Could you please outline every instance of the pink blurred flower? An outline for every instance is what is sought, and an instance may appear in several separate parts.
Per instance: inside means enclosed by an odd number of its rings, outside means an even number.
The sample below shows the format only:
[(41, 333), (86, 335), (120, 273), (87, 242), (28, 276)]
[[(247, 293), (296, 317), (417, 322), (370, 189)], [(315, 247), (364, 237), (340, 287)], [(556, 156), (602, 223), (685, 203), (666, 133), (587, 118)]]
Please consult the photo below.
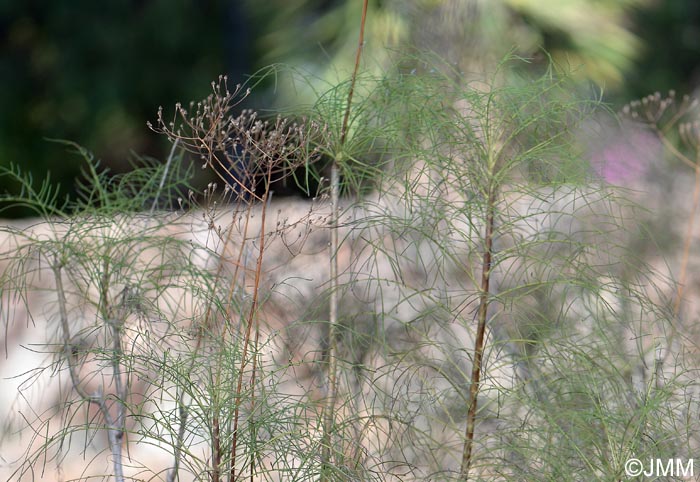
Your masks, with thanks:
[(643, 180), (649, 172), (651, 167), (662, 158), (662, 147), (660, 141), (653, 133), (628, 126), (624, 129), (617, 130), (616, 134), (604, 141), (602, 146), (595, 150), (591, 158), (591, 164), (596, 173), (607, 182), (611, 184), (628, 186)]

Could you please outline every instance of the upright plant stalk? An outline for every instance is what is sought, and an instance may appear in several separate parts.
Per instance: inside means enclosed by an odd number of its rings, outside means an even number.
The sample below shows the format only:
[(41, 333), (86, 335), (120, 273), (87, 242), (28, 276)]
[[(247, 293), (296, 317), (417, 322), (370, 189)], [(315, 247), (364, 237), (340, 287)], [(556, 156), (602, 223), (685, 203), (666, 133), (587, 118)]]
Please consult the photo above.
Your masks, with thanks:
[[(235, 395), (235, 402), (231, 448), (230, 477), (228, 481), (232, 482), (238, 480), (236, 474), (236, 463), (239, 428), (239, 417), (243, 386), (243, 381), (245, 369), (248, 364), (248, 355), (252, 338), (253, 349), (252, 347), (253, 367), (250, 383), (251, 387), (255, 384), (257, 355), (259, 335), (257, 314), (259, 305), (259, 294), (262, 275), (262, 265), (264, 254), (266, 238), (266, 219), (272, 174), (272, 164), (268, 164), (265, 186), (265, 191), (262, 197), (261, 210), (261, 228), (259, 236), (259, 250), (256, 265), (251, 307), (248, 314), (247, 324)], [(253, 478), (255, 469), (251, 463), (251, 479)], [(254, 339), (252, 337), (252, 330), (254, 323), (256, 327)]]
[(115, 385), (117, 414), (113, 421), (109, 419), (106, 404), (102, 414), (108, 422), (109, 428), (109, 438), (115, 469), (115, 479), (123, 478), (122, 463), (122, 444), (125, 432), (126, 402), (128, 394), (128, 381), (125, 385), (122, 379), (122, 361), (124, 353), (121, 343), (121, 331), (124, 320), (121, 315), (113, 312), (113, 308), (109, 303), (110, 265), (109, 251), (103, 263), (102, 291), (100, 307), (103, 319), (110, 328), (112, 339), (112, 350), (111, 354), (114, 386)]
[(122, 451), (122, 445), (125, 433), (127, 385), (123, 384), (121, 378), (122, 374), (121, 367), (123, 352), (121, 344), (121, 324), (123, 320), (117, 318), (109, 303), (108, 297), (109, 287), (109, 255), (104, 259), (100, 293), (100, 312), (105, 323), (110, 326), (113, 344), (112, 353), (113, 379), (116, 389), (117, 416), (113, 417), (107, 404), (107, 397), (101, 386), (92, 394), (87, 393), (81, 385), (85, 381), (79, 375), (73, 360), (72, 345), (72, 339), (68, 322), (68, 315), (66, 295), (62, 279), (63, 262), (56, 259), (52, 266), (58, 299), (59, 312), (64, 354), (67, 361), (71, 382), (76, 393), (85, 401), (97, 405), (105, 422), (113, 464), (115, 482), (124, 482)]
[(696, 131), (687, 124), (681, 124), (680, 129), (681, 137), (695, 152), (695, 161), (690, 159), (675, 147), (673, 143), (667, 138), (665, 131), (668, 129), (687, 112), (681, 108), (672, 121), (666, 129), (662, 130), (656, 125), (651, 126), (664, 146), (672, 152), (674, 156), (688, 166), (693, 169), (695, 175), (695, 179), (692, 204), (690, 216), (687, 223), (680, 268), (679, 280), (673, 305), (673, 312), (674, 316), (678, 317), (682, 304), (687, 274), (687, 267), (689, 260), (693, 228), (696, 214), (700, 203), (700, 137)]
[(682, 256), (679, 279), (676, 296), (674, 303), (673, 312), (676, 317), (680, 314), (681, 305), (683, 300), (684, 289), (686, 284), (687, 274), (687, 269), (689, 262), (690, 250), (692, 242), (692, 237), (696, 215), (700, 204), (700, 150), (696, 151), (696, 159), (693, 167), (695, 176), (692, 204), (690, 216), (687, 223)]
[[(662, 120), (670, 107), (675, 105), (675, 92), (671, 91), (663, 100), (658, 92), (648, 96), (639, 101), (634, 101), (623, 108), (622, 113), (635, 121), (640, 121), (647, 124), (654, 132), (664, 147), (670, 151), (675, 157), (694, 171), (694, 185), (690, 215), (687, 222), (675, 296), (673, 302), (673, 316), (678, 319), (682, 308), (685, 290), (696, 215), (700, 207), (700, 129), (695, 122), (682, 122), (683, 118), (689, 116), (696, 117), (699, 103), (697, 99), (692, 99), (686, 95), (667, 121)], [(677, 126), (682, 144), (686, 144), (695, 154), (695, 160), (690, 159), (669, 140), (667, 134), (670, 129)], [(657, 360), (657, 366), (662, 367), (671, 355), (672, 350), (667, 349), (662, 357)], [(673, 323), (667, 345), (671, 346), (677, 334), (676, 324)], [(660, 126), (661, 121), (665, 123), (665, 128)]]
[[(687, 129), (686, 134), (687, 135), (686, 142), (691, 145), (695, 152), (695, 161), (692, 162), (681, 154), (681, 159), (694, 168), (694, 185), (691, 210), (687, 223), (680, 267), (680, 271), (673, 308), (674, 318), (679, 319), (687, 280), (687, 270), (690, 258), (695, 219), (700, 205), (700, 136), (696, 129), (686, 125)], [(672, 349), (667, 349), (661, 360), (657, 360), (657, 366), (662, 367), (666, 363), (672, 352)], [(674, 323), (669, 340), (669, 347), (674, 340), (677, 333), (677, 329)], [(666, 144), (670, 144), (667, 139), (663, 138)]]
[(326, 399), (323, 412), (322, 461), (321, 481), (329, 480), (328, 472), (331, 456), (331, 433), (333, 429), (335, 406), (337, 395), (337, 348), (338, 326), (338, 264), (337, 255), (339, 248), (338, 228), (339, 220), (340, 163), (344, 161), (344, 147), (346, 142), (352, 101), (364, 43), (364, 34), (368, 4), (368, 0), (364, 0), (363, 5), (359, 36), (354, 68), (351, 78), (347, 103), (341, 128), (339, 147), (334, 159), (331, 169), (331, 212), (330, 241), (330, 284), (329, 339), (328, 358), (329, 362), (328, 377), (328, 395)]
[(484, 250), (482, 260), (482, 269), (480, 287), (480, 301), (477, 315), (478, 321), (472, 366), (469, 401), (461, 470), (461, 476), (466, 482), (469, 477), (469, 472), (472, 461), (472, 453), (476, 416), (484, 347), (485, 332), (490, 290), (490, 281), (492, 262), (495, 216), (497, 189), (495, 185), (490, 184), (487, 203), (487, 215), (484, 236)]
[[(174, 452), (174, 463), (167, 473), (166, 482), (173, 482), (177, 480), (189, 411), (184, 399), (185, 391), (181, 389), (177, 397), (179, 427)], [(211, 477), (214, 482), (220, 477), (219, 465), (221, 460), (220, 429), (217, 410), (213, 411), (212, 418), (212, 452)], [(188, 370), (188, 373), (192, 373), (195, 367), (197, 357), (202, 346), (205, 332), (210, 326), (213, 318), (213, 303), (208, 303), (204, 319), (197, 331), (196, 340)], [(228, 329), (229, 335), (232, 336), (231, 320), (233, 315), (232, 313), (234, 282), (232, 282), (227, 297), (229, 308), (227, 313)], [(215, 274), (213, 286), (218, 286), (224, 275), (224, 263), (219, 263)], [(235, 263), (235, 270), (231, 280), (237, 280), (243, 251), (245, 245), (241, 244), (237, 261)], [(250, 203), (247, 208), (247, 213), (242, 239), (247, 239), (248, 227), (252, 206)], [(227, 247), (231, 241), (233, 229), (229, 229), (223, 243)], [(181, 140), (177, 138), (175, 142)], [(214, 406), (218, 406), (217, 402)]]
[(174, 155), (176, 151), (180, 139), (176, 138), (172, 145), (171, 150), (167, 159), (163, 175), (160, 181), (160, 183), (152, 204), (149, 214), (153, 215), (157, 206), (159, 198), (173, 160)]

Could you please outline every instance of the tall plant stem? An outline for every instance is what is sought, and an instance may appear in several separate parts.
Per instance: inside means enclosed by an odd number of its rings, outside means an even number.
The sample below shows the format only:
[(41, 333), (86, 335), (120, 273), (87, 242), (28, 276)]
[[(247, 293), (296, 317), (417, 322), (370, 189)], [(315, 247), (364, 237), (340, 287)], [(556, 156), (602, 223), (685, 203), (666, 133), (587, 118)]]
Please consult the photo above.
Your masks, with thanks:
[[(692, 205), (689, 219), (687, 223), (679, 275), (673, 307), (674, 318), (679, 319), (683, 301), (685, 287), (687, 280), (687, 268), (689, 263), (695, 219), (700, 205), (700, 150), (696, 149), (696, 160), (693, 165), (695, 176)], [(672, 346), (678, 331), (676, 323), (671, 325), (671, 331), (668, 340), (668, 347)], [(668, 348), (661, 359), (657, 360), (658, 366), (664, 366), (673, 351)]]
[[(257, 319), (259, 304), (259, 294), (266, 237), (265, 231), (266, 227), (266, 219), (272, 174), (272, 164), (267, 168), (265, 189), (261, 205), (261, 227), (259, 237), (259, 247), (256, 265), (251, 307), (248, 314), (247, 324), (235, 395), (235, 402), (231, 448), (230, 475), (229, 482), (238, 480), (236, 474), (236, 464), (239, 429), (240, 407), (242, 396), (244, 372), (248, 362), (248, 353), (250, 349), (253, 325), (256, 325), (255, 337), (253, 341), (253, 371), (251, 375), (250, 386), (255, 385), (257, 346), (259, 334), (258, 330)], [(254, 467), (251, 465), (251, 480), (253, 477)]]
[[(687, 268), (689, 261), (690, 250), (692, 242), (692, 236), (695, 218), (700, 204), (700, 159), (698, 159), (694, 165), (695, 177), (693, 199), (690, 217), (688, 221), (684, 243), (679, 280), (674, 307), (674, 313), (677, 317), (680, 312), (687, 275)], [(700, 157), (700, 151), (699, 153), (697, 157)]]
[[(177, 401), (178, 407), (178, 420), (179, 426), (174, 453), (174, 463), (167, 473), (166, 482), (173, 482), (177, 479), (189, 412), (188, 408), (185, 402), (185, 390), (178, 389)], [(246, 244), (242, 242), (236, 260), (232, 262), (235, 268), (227, 295), (228, 305), (226, 316), (226, 330), (221, 333), (222, 337), (230, 336), (233, 340), (233, 329), (231, 321), (234, 317), (233, 308), (234, 304), (233, 300), (235, 287), (239, 272), (242, 266), (242, 259)], [(212, 415), (212, 460), (210, 470), (212, 481), (220, 480), (220, 462), (222, 453), (220, 435), (220, 426), (217, 408)], [(213, 313), (213, 303), (208, 303), (204, 320), (197, 331), (195, 346), (192, 352), (192, 356), (187, 373), (192, 373), (196, 365), (196, 361), (203, 343), (204, 333), (211, 328)], [(248, 236), (248, 229), (251, 217), (252, 205), (250, 202), (246, 208), (246, 214), (242, 239), (246, 240)], [(223, 278), (225, 263), (219, 262), (215, 276), (213, 286), (218, 286)], [(225, 255), (227, 246), (231, 245), (233, 229), (228, 229), (226, 237), (223, 241), (222, 254), (222, 261)], [(217, 380), (212, 386), (219, 386), (221, 365), (219, 365), (216, 372)], [(214, 406), (219, 407), (218, 401)], [(175, 140), (176, 145), (180, 139)]]
[(125, 419), (127, 390), (121, 381), (121, 360), (123, 356), (121, 345), (120, 330), (117, 325), (121, 322), (112, 315), (108, 297), (109, 289), (109, 255), (104, 259), (100, 293), (100, 312), (105, 323), (109, 324), (112, 330), (113, 342), (112, 362), (114, 372), (113, 377), (116, 387), (117, 416), (113, 417), (107, 402), (107, 397), (101, 386), (92, 394), (88, 394), (82, 387), (84, 380), (80, 378), (73, 359), (66, 296), (61, 273), (64, 263), (56, 259), (52, 267), (56, 284), (63, 347), (73, 388), (82, 399), (98, 406), (106, 425), (108, 438), (114, 470), (114, 482), (124, 482), (122, 451), (122, 445), (125, 433)]
[[(687, 277), (687, 268), (689, 263), (695, 219), (700, 205), (700, 144), (697, 139), (693, 139), (692, 144), (695, 151), (695, 161), (691, 160), (680, 151), (676, 147), (665, 135), (665, 130), (662, 130), (655, 126), (654, 130), (664, 146), (678, 159), (693, 169), (695, 175), (692, 205), (690, 215), (687, 223), (680, 266), (680, 270), (675, 297), (673, 303), (673, 316), (678, 319), (682, 308), (684, 293)], [(676, 324), (672, 324), (671, 331), (668, 342), (668, 346), (671, 346), (677, 333)], [(662, 367), (671, 355), (672, 350), (668, 349), (660, 360), (656, 360)], [(669, 127), (680, 118), (680, 113), (674, 118), (673, 123), (669, 123)]]
[(495, 215), (495, 209), (497, 190), (495, 186), (490, 185), (487, 204), (487, 214), (484, 237), (484, 250), (482, 260), (482, 269), (480, 287), (480, 301), (477, 315), (478, 321), (472, 366), (469, 400), (465, 438), (461, 468), (461, 477), (467, 482), (472, 461), (472, 453), (476, 416), (484, 347), (485, 332), (489, 302), (490, 278), (492, 261)]
[(338, 290), (337, 274), (338, 270), (337, 251), (339, 243), (337, 230), (339, 189), (338, 168), (334, 164), (331, 174), (331, 193), (332, 223), (331, 227), (330, 282), (331, 291), (330, 298), (329, 325), (329, 339), (328, 358), (329, 362), (328, 375), (328, 392), (324, 407), (322, 449), (322, 480), (327, 480), (327, 472), (331, 456), (331, 434), (334, 422), (334, 415), (337, 392), (337, 353), (338, 319)]
[(363, 5), (359, 37), (354, 68), (351, 78), (349, 92), (341, 129), (339, 146), (331, 170), (331, 212), (330, 241), (330, 293), (328, 358), (329, 362), (328, 375), (328, 392), (324, 407), (323, 420), (322, 453), (322, 466), (321, 481), (329, 480), (328, 474), (331, 456), (331, 435), (334, 423), (334, 416), (337, 393), (337, 349), (338, 327), (338, 264), (337, 255), (339, 248), (338, 228), (339, 220), (340, 163), (344, 161), (344, 147), (346, 142), (352, 101), (364, 43), (364, 34), (368, 4), (368, 0), (364, 0)]

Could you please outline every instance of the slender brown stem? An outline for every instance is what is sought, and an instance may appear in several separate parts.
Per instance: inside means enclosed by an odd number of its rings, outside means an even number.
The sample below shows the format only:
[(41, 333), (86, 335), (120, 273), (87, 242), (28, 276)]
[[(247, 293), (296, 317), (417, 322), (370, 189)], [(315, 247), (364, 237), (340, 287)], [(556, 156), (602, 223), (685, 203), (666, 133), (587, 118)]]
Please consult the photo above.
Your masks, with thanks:
[[(184, 400), (184, 390), (180, 390), (178, 395), (179, 419), (180, 425), (176, 445), (174, 449), (174, 464), (168, 472), (166, 480), (170, 482), (174, 482), (177, 477), (187, 421), (189, 417), (189, 412)], [(233, 302), (234, 290), (237, 283), (239, 272), (242, 266), (242, 259), (245, 248), (245, 242), (242, 242), (238, 251), (237, 259), (230, 262), (235, 268), (227, 295), (228, 307), (226, 315), (227, 331), (229, 336), (233, 337), (233, 308), (235, 304)], [(220, 480), (219, 465), (221, 460), (220, 431), (220, 421), (216, 410), (212, 415), (212, 465), (211, 469), (212, 480)], [(213, 303), (209, 303), (202, 323), (198, 330), (188, 372), (191, 373), (195, 366), (196, 360), (202, 345), (205, 332), (210, 326), (213, 313)], [(214, 280), (213, 286), (218, 286), (223, 278), (226, 264), (223, 260), (226, 255), (227, 247), (232, 244), (233, 222), (228, 230), (221, 249), (222, 255), (222, 260), (218, 265)], [(247, 204), (242, 240), (246, 241), (248, 234), (249, 221), (251, 217), (252, 203)], [(218, 388), (220, 371), (217, 371), (217, 381), (211, 385)], [(217, 402), (212, 406), (218, 406)], [(227, 333), (222, 333), (223, 337)]]
[(211, 406), (212, 406), (212, 457), (211, 482), (220, 482), (221, 472), (221, 447), (220, 428), (219, 405), (220, 403), (217, 391), (219, 385), (214, 383), (212, 379), (212, 388), (214, 394)]
[(482, 261), (482, 270), (480, 286), (480, 302), (477, 315), (478, 323), (473, 357), (469, 399), (469, 403), (461, 469), (461, 477), (467, 482), (472, 461), (472, 453), (481, 373), (484, 348), (485, 332), (489, 302), (490, 278), (492, 261), (496, 196), (497, 189), (491, 185), (488, 197), (487, 210), (487, 216), (484, 237), (485, 244)]
[(364, 34), (368, 4), (368, 0), (364, 0), (363, 5), (359, 37), (354, 68), (351, 79), (347, 102), (342, 123), (339, 148), (331, 169), (331, 182), (330, 273), (329, 341), (328, 354), (329, 365), (328, 372), (328, 392), (323, 411), (323, 434), (321, 444), (322, 448), (321, 461), (322, 465), (321, 476), (322, 481), (329, 480), (328, 472), (330, 467), (331, 455), (331, 434), (333, 430), (337, 395), (337, 348), (338, 326), (338, 262), (337, 255), (339, 247), (338, 230), (339, 218), (340, 164), (343, 160), (343, 150), (346, 142), (351, 108), (355, 85), (359, 69), (364, 41)]
[[(257, 355), (258, 351), (260, 330), (259, 329), (259, 324), (256, 324), (255, 336), (253, 342), (253, 363), (250, 383), (251, 395), (251, 412), (253, 412), (256, 404), (255, 395), (255, 389), (256, 375), (258, 367), (258, 359)], [(256, 468), (254, 453), (250, 460), (250, 480), (253, 482), (255, 478)]]
[[(679, 317), (682, 305), (687, 275), (687, 270), (692, 242), (695, 219), (700, 205), (700, 150), (696, 151), (696, 162), (694, 165), (695, 179), (694, 184), (693, 201), (690, 216), (687, 224), (679, 275), (673, 309), (673, 314), (677, 320)], [(668, 346), (672, 346), (674, 340), (678, 330), (675, 322), (671, 326), (671, 331), (668, 340)], [(673, 351), (668, 348), (661, 360), (657, 360), (658, 366), (664, 366)]]
[[(688, 142), (694, 147), (695, 153), (695, 162), (692, 161), (678, 150), (668, 139), (665, 135), (665, 132), (654, 126), (656, 132), (663, 145), (671, 151), (674, 156), (693, 169), (695, 176), (691, 212), (687, 223), (679, 275), (673, 307), (673, 313), (676, 319), (679, 317), (682, 305), (685, 288), (695, 220), (700, 204), (700, 146), (697, 142), (697, 139), (692, 139)], [(668, 338), (668, 346), (671, 346), (677, 333), (677, 328), (675, 323), (671, 325), (671, 332)], [(663, 366), (671, 355), (672, 351), (668, 348), (661, 360), (657, 360), (658, 366)]]
[(364, 34), (368, 4), (368, 0), (364, 0), (362, 13), (358, 46), (356, 50), (356, 57), (348, 95), (348, 99), (344, 116), (341, 133), (340, 142), (341, 149), (344, 145), (346, 140), (350, 113), (352, 100), (353, 99), (354, 89), (359, 69), (364, 41)]
[(674, 307), (674, 314), (677, 316), (680, 312), (686, 280), (687, 274), (687, 268), (689, 261), (690, 250), (692, 242), (692, 235), (694, 227), (694, 223), (700, 202), (700, 159), (698, 159), (694, 167), (695, 175), (695, 179), (693, 197), (693, 201), (689, 220), (688, 221), (684, 243), (679, 280)]
[[(190, 415), (184, 399), (185, 391), (180, 389), (177, 400), (180, 425), (174, 453), (174, 462), (166, 477), (167, 482), (173, 482), (177, 479), (187, 420)], [(202, 345), (205, 332), (210, 326), (213, 312), (213, 303), (209, 303), (203, 320), (197, 331), (195, 343), (189, 366), (188, 373), (192, 372)], [(218, 477), (220, 458), (220, 430), (218, 414), (212, 413), (212, 454), (213, 458), (211, 471), (213, 480)], [(233, 286), (236, 280), (244, 244), (241, 245), (235, 271), (228, 296), (229, 304), (229, 311), (226, 316), (230, 331), (232, 315), (231, 311), (233, 292)], [(217, 268), (213, 286), (218, 286), (223, 274), (225, 263), (220, 261)], [(226, 248), (231, 242), (233, 227), (230, 228), (223, 243), (222, 252), (222, 259), (225, 255)], [(248, 221), (250, 217), (250, 207), (249, 205), (243, 240), (247, 235)], [(217, 382), (214, 386), (218, 386)]]
[[(251, 307), (248, 316), (247, 323), (247, 327), (244, 339), (244, 343), (235, 396), (235, 402), (231, 448), (230, 475), (230, 482), (236, 480), (236, 465), (237, 450), (240, 403), (245, 369), (248, 363), (248, 354), (251, 338), (253, 325), (256, 324), (256, 341), (257, 339), (257, 328), (256, 319), (259, 303), (259, 290), (262, 273), (262, 265), (266, 239), (265, 228), (270, 184), (272, 164), (268, 166), (266, 188), (262, 198), (261, 215), (261, 228), (259, 238), (259, 248), (255, 274)], [(252, 384), (254, 381), (255, 373), (252, 374)], [(257, 346), (253, 346), (255, 351)], [(256, 353), (252, 354), (255, 358)]]

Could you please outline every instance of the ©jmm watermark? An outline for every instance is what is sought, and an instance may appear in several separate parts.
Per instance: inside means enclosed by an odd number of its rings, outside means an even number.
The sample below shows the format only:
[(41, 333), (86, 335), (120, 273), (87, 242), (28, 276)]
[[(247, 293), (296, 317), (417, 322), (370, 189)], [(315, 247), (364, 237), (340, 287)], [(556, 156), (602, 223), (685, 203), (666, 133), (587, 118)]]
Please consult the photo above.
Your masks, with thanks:
[(649, 477), (665, 477), (669, 476), (676, 477), (694, 477), (694, 459), (668, 458), (670, 459), (651, 458), (642, 460), (635, 458), (631, 458), (626, 461), (624, 468), (625, 474), (629, 477), (635, 477), (643, 475)]

